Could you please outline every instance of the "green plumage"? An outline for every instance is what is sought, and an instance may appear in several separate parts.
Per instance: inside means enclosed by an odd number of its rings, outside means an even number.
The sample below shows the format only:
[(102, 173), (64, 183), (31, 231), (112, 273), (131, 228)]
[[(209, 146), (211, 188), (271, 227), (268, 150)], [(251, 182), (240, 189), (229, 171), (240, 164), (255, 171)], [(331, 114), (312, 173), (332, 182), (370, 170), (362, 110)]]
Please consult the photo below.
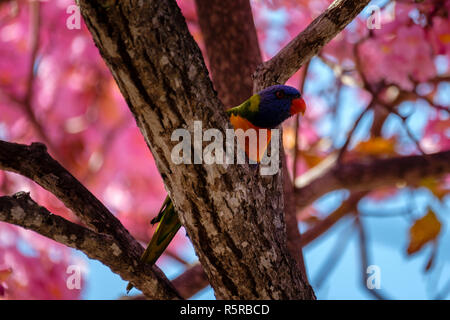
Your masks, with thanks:
[[(162, 254), (169, 244), (181, 226), (181, 223), (175, 210), (172, 202), (169, 196), (167, 196), (157, 216), (150, 222), (153, 224), (159, 222), (157, 227), (147, 248), (141, 258), (141, 263), (147, 264), (151, 266), (155, 264), (157, 260)], [(130, 282), (127, 287), (127, 292), (133, 288), (133, 286)]]
[(240, 105), (226, 110), (227, 115), (231, 116), (232, 115), (239, 116), (252, 122), (252, 120), (259, 111), (260, 96), (257, 94), (255, 94), (247, 100)]

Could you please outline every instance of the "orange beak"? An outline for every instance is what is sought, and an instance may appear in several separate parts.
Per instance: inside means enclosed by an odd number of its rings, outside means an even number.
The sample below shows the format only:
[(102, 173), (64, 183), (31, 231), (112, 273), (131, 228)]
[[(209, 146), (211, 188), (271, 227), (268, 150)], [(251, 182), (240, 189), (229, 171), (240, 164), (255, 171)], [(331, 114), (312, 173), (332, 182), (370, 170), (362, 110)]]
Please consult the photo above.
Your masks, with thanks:
[(306, 104), (303, 98), (295, 98), (297, 99), (293, 99), (291, 105), (290, 114), (293, 115), (300, 113), (303, 115), (305, 113), (306, 109)]

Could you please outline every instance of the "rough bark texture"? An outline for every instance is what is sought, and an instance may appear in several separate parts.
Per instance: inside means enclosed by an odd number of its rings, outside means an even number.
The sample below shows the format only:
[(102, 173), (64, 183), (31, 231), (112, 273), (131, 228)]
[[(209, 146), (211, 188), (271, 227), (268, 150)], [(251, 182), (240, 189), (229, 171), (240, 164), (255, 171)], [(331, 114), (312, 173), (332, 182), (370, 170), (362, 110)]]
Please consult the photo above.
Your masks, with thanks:
[(199, 22), (204, 40), (214, 87), (218, 92), (219, 97), (225, 106), (231, 107), (239, 104), (252, 95), (253, 85), (252, 75), (262, 60), (251, 8), (249, 0), (235, 0), (231, 1), (215, 0), (195, 0)]
[(331, 4), (327, 10), (320, 15), (302, 32), (298, 35), (275, 56), (264, 64), (258, 67), (254, 75), (255, 81), (255, 90), (258, 91), (262, 88), (275, 84), (283, 84), (306, 62), (320, 51), (320, 49), (346, 27), (348, 23), (352, 21), (371, 0), (336, 0)]
[(12, 196), (4, 196), (0, 197), (0, 220), (9, 223), (21, 226), (25, 228), (36, 232), (49, 238), (71, 247), (88, 253), (89, 257), (102, 261), (111, 261), (125, 253), (114, 243), (114, 239), (109, 235), (97, 233), (89, 229), (69, 221), (57, 215), (54, 215), (44, 208), (40, 206), (31, 199), (28, 193), (20, 192)]
[(175, 144), (169, 139), (176, 128), (186, 127), (192, 129), (193, 120), (202, 120), (204, 129), (230, 127), (222, 106), (214, 92), (198, 47), (189, 33), (183, 17), (175, 1), (133, 1), (117, 4), (80, 1), (81, 10), (85, 20), (104, 59), (111, 70), (152, 152), (170, 195), (213, 287), (217, 298), (228, 299), (313, 299), (312, 291), (304, 282), (301, 274), (286, 248), (283, 208), (279, 191), (280, 176), (261, 177), (259, 173), (244, 166), (233, 166), (227, 169), (217, 165), (175, 165), (171, 160), (171, 147)]
[[(183, 272), (183, 273), (176, 278), (172, 280), (172, 283), (183, 298), (187, 299), (191, 297), (195, 294), (209, 285), (208, 279), (200, 263), (196, 263)], [(140, 294), (138, 295), (128, 296), (122, 297), (122, 299), (129, 300), (145, 300), (149, 298), (144, 295)]]
[(427, 155), (400, 157), (377, 160), (372, 160), (365, 162), (354, 162), (335, 166), (306, 186), (296, 190), (296, 203), (298, 208), (304, 208), (313, 202), (321, 196), (331, 191), (339, 189), (348, 189), (352, 191), (366, 191), (375, 189), (384, 186), (394, 185), (398, 182), (415, 183), (426, 177), (433, 177), (437, 178), (450, 171), (450, 151), (445, 151)]
[(63, 167), (48, 154), (45, 145), (38, 143), (34, 143), (29, 146), (1, 141), (0, 142), (0, 169), (17, 173), (32, 179), (45, 189), (51, 192), (57, 197), (83, 221), (87, 226), (100, 233), (110, 234), (121, 243), (130, 243), (130, 246), (141, 247), (123, 226), (117, 218), (110, 213), (108, 209)]
[[(123, 260), (118, 259), (114, 265), (109, 264), (109, 260), (103, 262), (119, 273), (124, 280), (133, 281), (137, 287), (150, 296), (155, 298), (166, 299), (178, 298), (179, 294), (175, 291), (167, 279), (157, 267), (142, 269), (139, 260), (143, 252), (143, 248), (129, 233), (115, 216), (91, 193), (74, 177), (47, 153), (45, 146), (39, 143), (35, 143), (29, 146), (0, 141), (0, 169), (17, 173), (30, 178), (57, 197), (70, 209), (76, 214), (78, 218), (96, 233), (110, 236), (119, 251), (128, 256)], [(88, 255), (96, 254), (91, 252), (84, 252)], [(98, 243), (99, 248), (104, 244)]]
[[(180, 297), (173, 287), (168, 282), (158, 279), (159, 275), (151, 271), (152, 269), (137, 265), (138, 259), (134, 252), (122, 247), (110, 234), (101, 234), (52, 214), (46, 209), (40, 206), (31, 199), (28, 193), (20, 192), (11, 197), (4, 196), (0, 198), (0, 221), (17, 225), (36, 232), (51, 239), (68, 246), (82, 251), (89, 257), (100, 261), (107, 266), (114, 272), (120, 275), (123, 279), (132, 280), (150, 297), (158, 299), (172, 299)], [(133, 263), (137, 266), (132, 267)]]
[[(196, 0), (197, 13), (206, 48), (213, 83), (224, 106), (236, 106), (253, 94), (253, 83), (252, 74), (262, 62), (256, 30), (249, 0), (226, 1), (218, 0)], [(300, 267), (306, 282), (307, 278), (303, 259), (302, 250), (298, 245), (300, 237), (296, 215), (296, 208), (293, 195), (294, 189), (289, 177), (285, 161), (283, 161), (283, 184), (278, 186), (283, 189), (283, 195), (287, 237), (287, 244), (289, 251)]]

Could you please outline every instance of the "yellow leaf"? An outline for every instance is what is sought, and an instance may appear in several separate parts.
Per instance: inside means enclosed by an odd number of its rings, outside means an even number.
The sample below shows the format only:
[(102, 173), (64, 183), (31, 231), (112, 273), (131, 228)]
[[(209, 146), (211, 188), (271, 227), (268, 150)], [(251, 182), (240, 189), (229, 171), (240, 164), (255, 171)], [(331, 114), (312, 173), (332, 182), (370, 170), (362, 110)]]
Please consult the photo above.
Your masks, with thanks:
[(444, 196), (450, 191), (444, 187), (443, 188), (444, 182), (432, 177), (428, 177), (423, 179), (422, 179), (419, 184), (419, 185), (428, 189), (439, 199), (441, 200), (445, 197)]
[(310, 168), (314, 167), (317, 165), (323, 160), (323, 157), (317, 155), (312, 152), (304, 151), (303, 150), (300, 154), (303, 158), (307, 164), (309, 169)]
[(388, 155), (395, 154), (395, 143), (394, 139), (385, 139), (380, 137), (376, 137), (368, 140), (360, 142), (355, 148), (355, 151), (365, 154), (372, 155)]
[(283, 131), (283, 145), (285, 149), (293, 149), (295, 146), (295, 130), (292, 129), (294, 128), (286, 127)]
[(11, 275), (12, 271), (12, 269), (11, 268), (7, 268), (5, 269), (0, 269), (0, 282), (6, 281), (9, 276)]
[(412, 254), (418, 251), (427, 243), (437, 238), (437, 237), (440, 232), (441, 228), (441, 224), (434, 212), (430, 209), (427, 214), (423, 217), (415, 221), (413, 225), (410, 229), (410, 240), (409, 245), (407, 249), (407, 254)]
[(444, 33), (446, 34), (442, 34), (438, 36), (439, 40), (444, 44), (446, 44), (450, 43), (450, 34), (448, 33)]

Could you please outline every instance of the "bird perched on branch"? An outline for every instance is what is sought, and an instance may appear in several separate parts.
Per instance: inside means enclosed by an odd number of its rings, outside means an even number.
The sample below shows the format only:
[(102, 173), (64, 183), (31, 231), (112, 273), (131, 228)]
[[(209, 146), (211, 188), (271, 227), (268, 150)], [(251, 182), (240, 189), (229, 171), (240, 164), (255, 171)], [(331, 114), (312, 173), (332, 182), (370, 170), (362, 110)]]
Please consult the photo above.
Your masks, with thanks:
[[(270, 129), (277, 127), (285, 120), (294, 115), (299, 113), (303, 114), (306, 109), (306, 105), (299, 91), (293, 87), (282, 85), (276, 85), (267, 88), (255, 94), (240, 105), (229, 109), (226, 111), (235, 130), (241, 129), (245, 132), (249, 129), (254, 129), (258, 133), (260, 129), (267, 129), (267, 141), (264, 145), (264, 148), (259, 149), (259, 133), (257, 136), (256, 156), (249, 151), (249, 144), (243, 146), (245, 152), (249, 158), (257, 162), (260, 161), (270, 141), (271, 135)], [(167, 196), (157, 216), (151, 222), (152, 224), (159, 223), (147, 248), (141, 258), (141, 262), (152, 266), (162, 254), (181, 226), (177, 213), (169, 196)], [(131, 290), (133, 286), (130, 282), (127, 287), (127, 291)]]

